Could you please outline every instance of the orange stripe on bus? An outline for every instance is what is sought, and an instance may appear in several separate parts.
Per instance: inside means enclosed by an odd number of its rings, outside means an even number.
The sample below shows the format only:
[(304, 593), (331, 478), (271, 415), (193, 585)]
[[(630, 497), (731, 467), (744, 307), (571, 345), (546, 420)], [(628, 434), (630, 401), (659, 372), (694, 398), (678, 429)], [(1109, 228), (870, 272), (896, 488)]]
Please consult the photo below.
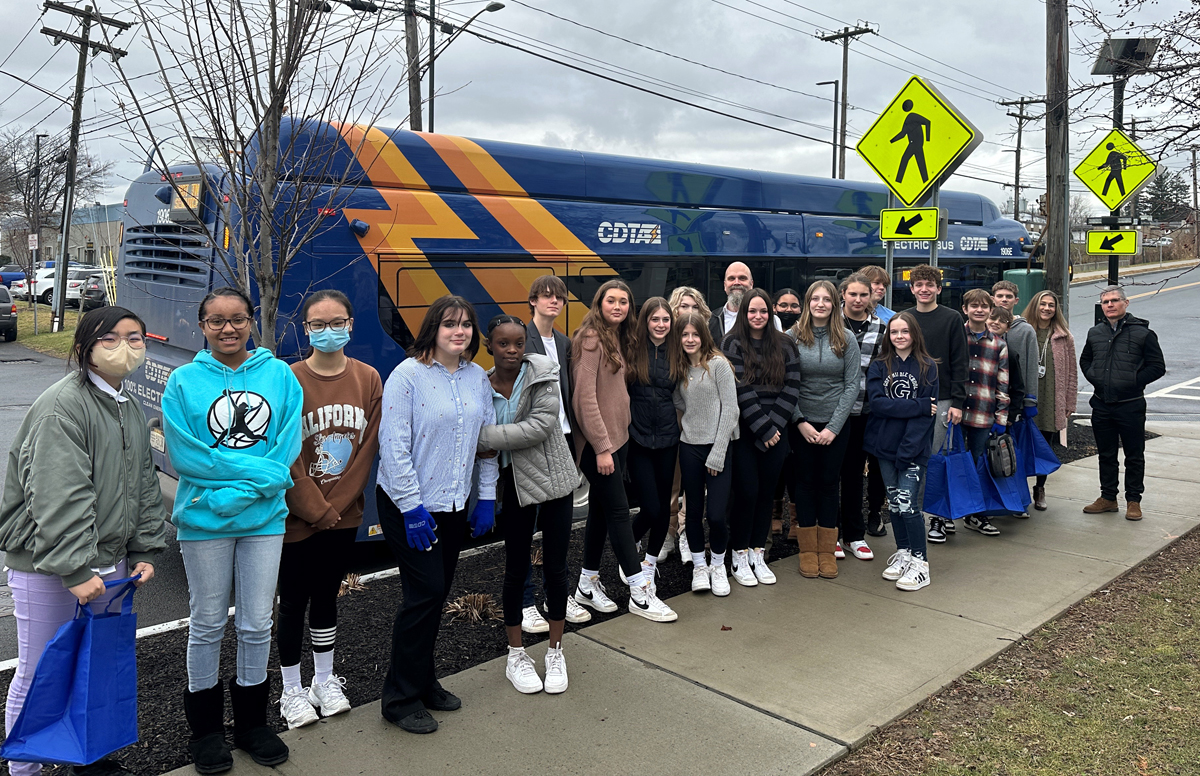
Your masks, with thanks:
[(374, 185), (381, 186), (393, 186), (397, 184), (406, 188), (429, 189), (429, 186), (387, 134), (375, 128), (343, 123), (338, 125), (343, 136)]

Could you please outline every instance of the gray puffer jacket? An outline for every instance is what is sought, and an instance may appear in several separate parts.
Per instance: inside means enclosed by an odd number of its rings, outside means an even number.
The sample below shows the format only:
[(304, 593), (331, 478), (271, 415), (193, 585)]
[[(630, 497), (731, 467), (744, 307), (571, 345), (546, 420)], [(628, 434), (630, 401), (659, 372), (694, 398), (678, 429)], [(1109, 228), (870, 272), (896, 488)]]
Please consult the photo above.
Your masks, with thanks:
[(571, 494), (580, 483), (581, 476), (568, 447), (559, 422), (559, 367), (548, 357), (526, 352), (523, 361), (529, 368), (518, 405), (515, 423), (485, 426), (479, 431), (478, 451), (502, 450), (511, 452), (513, 474), (520, 506), (542, 503)]

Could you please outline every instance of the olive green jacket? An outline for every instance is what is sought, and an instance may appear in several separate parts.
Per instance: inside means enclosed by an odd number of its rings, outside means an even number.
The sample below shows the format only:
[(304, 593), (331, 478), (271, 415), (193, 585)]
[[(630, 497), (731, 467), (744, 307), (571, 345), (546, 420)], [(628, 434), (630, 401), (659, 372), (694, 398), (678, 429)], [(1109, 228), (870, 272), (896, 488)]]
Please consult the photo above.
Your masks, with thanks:
[(0, 550), (5, 551), (5, 565), (15, 570), (60, 576), (65, 588), (90, 580), (94, 569), (114, 565), (126, 558), (130, 569), (165, 548), (164, 523), (166, 516), (160, 488), (151, 457), (149, 431), (143, 410), (135, 398), (120, 403), (74, 373), (56, 382), (35, 401), (16, 435), (8, 456), (4, 493), (0, 503)]

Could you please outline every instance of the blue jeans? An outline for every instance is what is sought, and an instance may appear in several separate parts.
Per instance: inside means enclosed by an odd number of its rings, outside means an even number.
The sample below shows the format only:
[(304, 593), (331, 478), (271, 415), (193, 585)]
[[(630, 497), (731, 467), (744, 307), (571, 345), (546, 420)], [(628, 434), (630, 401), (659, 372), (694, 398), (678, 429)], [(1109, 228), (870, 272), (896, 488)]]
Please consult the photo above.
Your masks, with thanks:
[(179, 542), (189, 586), (190, 618), (187, 658), (189, 691), (198, 692), (215, 686), (219, 680), (219, 664), (221, 645), (227, 620), (231, 588), (235, 593), (235, 625), (237, 633), (237, 683), (247, 688), (265, 682), (271, 643), (272, 615), (284, 535), (210, 539)]
[(899, 470), (894, 461), (880, 458), (879, 463), (880, 473), (886, 488), (889, 508), (897, 549), (908, 549), (913, 556), (925, 560), (927, 556), (927, 544), (922, 514), (918, 507), (917, 497), (924, 480), (925, 466), (915, 464), (903, 471)]

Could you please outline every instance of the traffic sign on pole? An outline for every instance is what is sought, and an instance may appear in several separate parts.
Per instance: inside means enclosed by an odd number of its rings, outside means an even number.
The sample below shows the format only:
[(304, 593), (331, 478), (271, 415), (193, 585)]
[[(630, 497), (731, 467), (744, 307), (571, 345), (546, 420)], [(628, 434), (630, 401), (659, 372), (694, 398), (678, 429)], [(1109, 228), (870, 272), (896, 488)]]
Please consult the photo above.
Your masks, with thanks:
[(938, 208), (883, 209), (880, 213), (880, 240), (938, 240), (944, 235), (944, 221)]
[(1157, 172), (1158, 166), (1139, 146), (1120, 129), (1111, 130), (1081, 162), (1074, 170), (1076, 177), (1111, 211), (1116, 211), (1151, 181)]
[(1087, 253), (1094, 255), (1137, 255), (1141, 248), (1141, 233), (1137, 230), (1092, 230), (1087, 232)]
[(38, 233), (30, 233), (28, 236), (28, 249), (32, 251), (33, 250), (37, 250), (39, 246)]
[(910, 207), (924, 199), (936, 185), (943, 183), (982, 141), (982, 133), (945, 98), (931, 83), (913, 75), (858, 142), (856, 150), (903, 204)]

